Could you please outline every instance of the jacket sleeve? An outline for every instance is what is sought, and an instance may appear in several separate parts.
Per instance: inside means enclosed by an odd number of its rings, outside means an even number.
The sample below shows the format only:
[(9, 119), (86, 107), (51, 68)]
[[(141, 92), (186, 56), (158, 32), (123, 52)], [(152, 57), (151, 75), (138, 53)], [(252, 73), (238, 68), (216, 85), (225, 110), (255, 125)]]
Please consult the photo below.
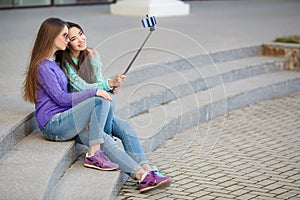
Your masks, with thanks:
[(52, 68), (50, 64), (46, 63), (44, 65), (40, 66), (38, 74), (38, 80), (40, 85), (55, 103), (61, 106), (73, 106), (85, 100), (90, 97), (95, 96), (97, 91), (95, 88), (82, 91), (81, 92), (69, 93), (67, 89), (67, 81), (64, 84), (64, 78), (67, 80), (63, 71), (57, 66), (57, 68)]

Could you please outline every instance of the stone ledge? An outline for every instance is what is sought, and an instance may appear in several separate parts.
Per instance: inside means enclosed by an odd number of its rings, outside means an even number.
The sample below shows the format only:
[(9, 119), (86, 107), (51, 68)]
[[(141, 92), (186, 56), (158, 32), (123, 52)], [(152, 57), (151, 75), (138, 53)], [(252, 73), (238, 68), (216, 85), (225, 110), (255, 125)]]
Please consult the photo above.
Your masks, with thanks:
[(282, 57), (286, 58), (288, 62), (287, 64), (288, 65), (284, 67), (289, 70), (300, 71), (300, 44), (296, 44), (278, 43), (267, 43), (262, 45), (262, 54), (265, 56), (271, 56)]

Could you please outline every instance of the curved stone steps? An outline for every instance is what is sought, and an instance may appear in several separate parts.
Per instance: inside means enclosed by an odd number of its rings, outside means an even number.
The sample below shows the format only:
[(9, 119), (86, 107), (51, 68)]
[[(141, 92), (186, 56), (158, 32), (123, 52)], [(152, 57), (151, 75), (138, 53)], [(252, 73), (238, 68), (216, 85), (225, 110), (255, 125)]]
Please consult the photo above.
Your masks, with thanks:
[(230, 49), (226, 49), (220, 50), (213, 52), (208, 52), (205, 54), (196, 55), (186, 58), (182, 58), (175, 60), (168, 61), (156, 64), (145, 65), (136, 67), (133, 67), (127, 75), (127, 79), (123, 86), (124, 87), (136, 84), (152, 77), (158, 77), (163, 76), (175, 70), (178, 71), (194, 68), (197, 68), (213, 64), (213, 63), (217, 63), (240, 59), (262, 55), (262, 45), (251, 45), (249, 46), (244, 46)]
[(122, 118), (129, 118), (145, 111), (156, 105), (163, 104), (180, 97), (194, 93), (214, 86), (232, 81), (257, 75), (265, 73), (283, 70), (286, 61), (282, 58), (257, 56), (255, 57), (251, 57), (207, 65), (206, 67), (194, 68), (179, 71), (175, 70), (171, 71), (162, 77), (160, 76), (147, 79), (137, 84), (122, 88), (120, 94), (116, 94), (116, 114)]
[[(137, 84), (152, 77), (156, 77), (163, 76), (171, 72), (185, 70), (197, 67), (202, 67), (213, 63), (214, 62), (216, 63), (238, 59), (256, 56), (261, 54), (262, 49), (261, 45), (250, 45), (231, 49), (221, 50), (214, 52), (201, 55), (194, 56), (189, 58), (170, 61), (164, 63), (156, 64), (152, 65), (142, 66), (138, 68), (134, 68), (128, 73), (128, 77), (126, 81), (123, 86), (125, 88), (128, 86)], [(11, 126), (7, 131), (1, 132), (0, 137), (0, 159), (16, 144), (23, 139), (30, 133), (36, 129), (37, 129), (37, 125), (33, 117), (33, 112), (20, 121), (14, 122), (10, 122)], [(17, 100), (16, 104), (20, 104), (19, 100)], [(122, 116), (121, 112), (118, 113)]]
[[(160, 143), (178, 133), (201, 122), (223, 114), (228, 111), (260, 101), (300, 90), (299, 85), (299, 73), (282, 71), (285, 61), (280, 58), (262, 57), (256, 54), (259, 50), (258, 46), (231, 50), (228, 54), (224, 51), (212, 53), (207, 63), (211, 64), (211, 57), (217, 62), (217, 66), (204, 64), (206, 61), (196, 67), (189, 62), (175, 63), (167, 73), (161, 73), (159, 78), (146, 73), (144, 79), (124, 86), (121, 93), (116, 96), (117, 104), (116, 114), (122, 117), (128, 118), (136, 129), (146, 152), (153, 151)], [(91, 194), (95, 191), (100, 191), (102, 199), (114, 199), (127, 176), (118, 171), (111, 174), (94, 170), (88, 170), (82, 166), (82, 159), (77, 159), (82, 152), (82, 148), (73, 141), (60, 143), (46, 141), (39, 131), (31, 131), (36, 129), (35, 119), (30, 117), (13, 129), (25, 135), (16, 142), (8, 140), (12, 144), (3, 155), (1, 161), (1, 193), (5, 199), (27, 198), (32, 199), (68, 199), (85, 194)], [(142, 86), (151, 86), (143, 91), (138, 95), (132, 93)], [(145, 73), (144, 69), (139, 69), (131, 72), (136, 73)], [(189, 59), (200, 63), (200, 56)], [(86, 188), (86, 184), (90, 181), (95, 184)], [(174, 80), (174, 72), (177, 78), (181, 81)], [(98, 198), (98, 192), (92, 195)], [(164, 87), (153, 87), (156, 84)], [(130, 100), (127, 94), (132, 95)], [(2, 138), (0, 143), (6, 140)], [(10, 191), (18, 191), (13, 193)], [(154, 71), (154, 68), (149, 68)]]
[[(151, 152), (156, 148), (164, 141), (179, 133), (200, 123), (224, 114), (229, 111), (261, 101), (295, 92), (300, 90), (300, 73), (285, 71), (283, 72), (275, 72), (247, 78), (216, 86), (207, 90), (204, 90), (197, 93), (182, 97), (163, 105), (159, 105), (148, 110), (150, 111), (137, 115), (130, 119), (136, 130), (146, 152)], [(75, 196), (82, 197), (86, 195), (93, 199), (116, 199), (118, 191), (126, 179), (127, 175), (119, 171), (115, 172), (103, 172), (96, 170), (87, 170), (82, 166), (83, 160), (79, 158), (72, 167), (67, 170), (65, 174), (55, 187), (52, 194), (51, 199), (63, 199), (70, 200)], [(80, 183), (72, 184), (73, 181), (80, 181)], [(94, 191), (100, 191), (96, 194)]]
[(264, 74), (227, 83), (223, 85), (218, 85), (212, 88), (179, 98), (166, 104), (152, 108), (145, 112), (130, 119), (141, 139), (145, 145), (144, 148), (146, 152), (151, 152), (162, 142), (171, 137), (175, 134), (204, 121), (211, 119), (224, 114), (229, 111), (261, 101), (289, 94), (300, 90), (300, 73), (288, 71), (281, 71)]

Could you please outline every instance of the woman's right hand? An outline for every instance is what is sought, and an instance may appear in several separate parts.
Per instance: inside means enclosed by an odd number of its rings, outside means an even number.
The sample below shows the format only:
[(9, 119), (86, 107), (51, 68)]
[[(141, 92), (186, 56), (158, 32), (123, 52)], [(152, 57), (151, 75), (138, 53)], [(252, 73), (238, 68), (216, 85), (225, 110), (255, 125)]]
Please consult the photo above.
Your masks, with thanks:
[(111, 102), (112, 102), (112, 99), (108, 92), (107, 92), (104, 90), (100, 90), (98, 89), (96, 93), (96, 96), (102, 97), (103, 98)]
[(125, 80), (126, 79), (126, 75), (122, 74), (120, 74), (116, 76), (113, 78), (115, 79), (109, 80), (109, 84), (112, 88), (114, 85), (115, 87), (119, 87)]

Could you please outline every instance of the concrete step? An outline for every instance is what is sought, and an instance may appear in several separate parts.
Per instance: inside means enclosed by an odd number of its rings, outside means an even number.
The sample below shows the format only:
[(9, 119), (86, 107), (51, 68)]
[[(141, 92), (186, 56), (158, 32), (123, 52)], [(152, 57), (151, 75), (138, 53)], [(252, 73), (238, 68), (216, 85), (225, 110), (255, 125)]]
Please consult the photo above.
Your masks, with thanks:
[(116, 199), (116, 197), (123, 184), (127, 181), (128, 176), (118, 170), (119, 171), (112, 171), (106, 172), (98, 170), (83, 167), (84, 154), (66, 171), (64, 175), (61, 179), (53, 189), (52, 193), (49, 198), (49, 200), (63, 200), (86, 199), (88, 196), (88, 199), (97, 199), (101, 200), (112, 199), (110, 200)]
[(15, 145), (23, 139), (29, 134), (33, 131), (37, 129), (37, 124), (33, 115), (33, 113), (31, 113), (23, 119), (11, 127), (8, 131), (4, 132), (0, 135), (0, 159)]
[(263, 74), (215, 86), (215, 87), (182, 97), (163, 105), (159, 105), (150, 109), (147, 111), (130, 119), (144, 145), (145, 152), (151, 152), (162, 142), (171, 137), (175, 134), (203, 122), (224, 114), (229, 111), (262, 101), (289, 94), (300, 90), (300, 73), (289, 71), (281, 71), (279, 72), (275, 72)]
[(74, 141), (66, 142), (52, 142), (45, 140), (41, 132), (39, 131), (34, 131), (17, 144), (6, 154), (3, 157), (0, 161), (0, 181), (1, 195), (0, 199), (12, 200), (19, 199), (48, 199), (50, 193), (53, 187), (61, 177), (65, 171), (77, 158), (79, 153), (76, 150)]
[[(163, 105), (159, 105), (142, 114), (136, 116), (130, 119), (136, 130), (146, 152), (151, 152), (164, 141), (179, 133), (195, 126), (200, 123), (224, 114), (229, 111), (261, 101), (295, 92), (300, 90), (300, 73), (286, 71), (282, 72), (274, 72), (247, 78), (216, 86), (207, 90), (204, 90), (197, 93), (182, 97)], [(96, 170), (88, 170), (83, 167), (83, 159), (81, 158), (70, 168), (66, 172), (53, 191), (51, 199), (61, 199), (70, 200), (75, 198), (81, 199), (87, 196), (92, 199), (116, 199), (118, 189), (123, 184), (127, 177), (125, 174), (119, 171), (115, 172), (103, 172)], [(102, 191), (97, 194), (93, 191)]]
[(192, 68), (181, 69), (180, 71), (174, 69), (162, 77), (161, 76), (146, 79), (136, 84), (122, 88), (120, 94), (116, 95), (116, 114), (122, 118), (126, 119), (139, 114), (147, 110), (156, 105), (164, 104), (177, 98), (191, 94), (214, 86), (219, 84), (223, 84), (231, 81), (240, 79), (265, 73), (283, 70), (283, 69), (287, 61), (282, 58), (255, 56), (256, 57), (251, 57), (233, 60), (207, 65), (204, 67), (195, 66)]
[(230, 49), (226, 49), (213, 52), (207, 52), (204, 54), (196, 55), (191, 57), (174, 60), (163, 62), (156, 64), (145, 65), (137, 67), (133, 67), (127, 75), (126, 82), (122, 85), (124, 87), (136, 84), (141, 82), (152, 77), (158, 77), (163, 76), (171, 72), (185, 70), (193, 68), (197, 68), (218, 63), (223, 62), (245, 58), (257, 56), (262, 55), (262, 45), (252, 45), (250, 46), (246, 46)]

